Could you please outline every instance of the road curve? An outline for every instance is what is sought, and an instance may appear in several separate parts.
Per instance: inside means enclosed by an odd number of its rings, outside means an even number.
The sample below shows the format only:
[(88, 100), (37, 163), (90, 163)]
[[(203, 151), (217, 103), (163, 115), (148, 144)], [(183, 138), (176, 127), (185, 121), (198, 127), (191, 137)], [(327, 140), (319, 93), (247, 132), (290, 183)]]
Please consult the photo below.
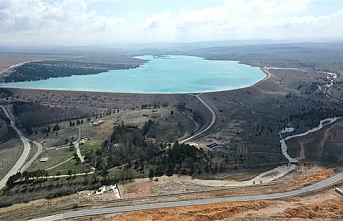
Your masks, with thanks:
[[(186, 142), (202, 134), (211, 128), (214, 124), (216, 119), (216, 115), (214, 111), (200, 96), (202, 94), (197, 94), (199, 95), (193, 95), (196, 97), (202, 102), (211, 113), (212, 115), (212, 119), (210, 124), (203, 130), (190, 137), (187, 138), (180, 141), (181, 143)], [(263, 82), (267, 80), (271, 77), (271, 73), (269, 72), (267, 68), (265, 68), (261, 67), (261, 69), (266, 75), (266, 77), (262, 80), (251, 86), (249, 87), (253, 87), (258, 85)], [(257, 114), (252, 110), (251, 110), (253, 114)]]
[(22, 172), (28, 169), (31, 165), (38, 157), (41, 153), (43, 149), (43, 145), (42, 147), (41, 143), (34, 141), (32, 141), (37, 147), (38, 148), (37, 151), (33, 157), (22, 167), (20, 171)]
[(192, 136), (180, 141), (181, 143), (186, 142), (192, 139), (193, 139), (198, 136), (209, 130), (214, 124), (216, 120), (216, 115), (214, 111), (200, 96), (201, 94), (197, 95), (194, 96), (197, 97), (205, 106), (211, 113), (212, 114), (212, 118), (210, 123), (206, 128), (199, 132), (193, 135)]
[(21, 132), (15, 125), (14, 121), (4, 106), (0, 105), (1, 108), (5, 114), (10, 120), (11, 127), (16, 131), (20, 138), (24, 146), (24, 149), (20, 157), (13, 167), (8, 172), (0, 181), (0, 189), (1, 189), (6, 186), (6, 183), (9, 177), (17, 173), (23, 165), (29, 154), (30, 150), (30, 145), (29, 141)]
[(105, 214), (110, 214), (119, 213), (142, 210), (164, 208), (189, 206), (206, 204), (226, 202), (245, 201), (267, 200), (280, 199), (289, 197), (293, 197), (299, 195), (308, 193), (330, 186), (342, 180), (343, 180), (343, 173), (340, 173), (332, 177), (311, 185), (304, 187), (300, 189), (286, 192), (257, 195), (248, 195), (238, 196), (222, 197), (181, 201), (167, 202), (154, 203), (148, 204), (143, 204), (131, 206), (123, 206), (104, 208), (93, 208), (85, 209), (63, 213), (41, 218), (30, 220), (33, 221), (48, 221), (64, 219), (72, 218)]

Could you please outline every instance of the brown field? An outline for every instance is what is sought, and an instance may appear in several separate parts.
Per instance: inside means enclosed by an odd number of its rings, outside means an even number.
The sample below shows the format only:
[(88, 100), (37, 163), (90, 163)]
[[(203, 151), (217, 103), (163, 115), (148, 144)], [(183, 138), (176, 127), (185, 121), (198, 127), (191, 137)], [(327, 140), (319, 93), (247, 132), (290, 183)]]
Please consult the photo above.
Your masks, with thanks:
[(49, 54), (43, 55), (32, 54), (18, 53), (0, 53), (0, 75), (4, 74), (8, 74), (8, 68), (9, 68), (14, 65), (18, 65), (22, 64), (26, 62), (36, 61), (37, 60), (54, 59), (63, 57), (67, 57), (68, 56), (48, 55)]

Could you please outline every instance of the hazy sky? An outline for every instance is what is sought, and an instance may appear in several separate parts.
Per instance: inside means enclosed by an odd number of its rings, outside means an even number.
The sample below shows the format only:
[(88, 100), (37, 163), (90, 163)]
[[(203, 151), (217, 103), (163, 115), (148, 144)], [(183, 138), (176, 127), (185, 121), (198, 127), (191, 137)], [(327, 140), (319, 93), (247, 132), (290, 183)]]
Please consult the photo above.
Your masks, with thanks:
[(343, 38), (343, 0), (111, 0), (0, 0), (0, 44), (8, 43), (21, 45), (40, 44), (80, 45), (95, 44), (117, 44), (155, 42), (183, 42), (256, 39), (284, 39), (307, 38)]

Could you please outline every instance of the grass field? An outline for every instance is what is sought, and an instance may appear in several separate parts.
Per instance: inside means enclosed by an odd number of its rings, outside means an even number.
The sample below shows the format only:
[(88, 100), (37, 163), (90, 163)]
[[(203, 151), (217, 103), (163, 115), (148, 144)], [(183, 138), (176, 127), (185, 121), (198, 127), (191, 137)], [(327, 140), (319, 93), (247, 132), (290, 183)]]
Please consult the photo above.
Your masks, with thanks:
[(95, 145), (93, 146), (81, 146), (80, 149), (81, 150), (81, 154), (84, 156), (88, 153), (93, 152), (91, 151), (95, 151), (102, 148), (101, 147), (100, 145)]
[(56, 167), (48, 171), (50, 175), (56, 175), (58, 171), (59, 172), (62, 174), (68, 174), (68, 171), (71, 170), (74, 175), (75, 172), (75, 174), (84, 172), (88, 172), (88, 171), (84, 165), (82, 163), (78, 162), (74, 159), (73, 159)]
[[(54, 149), (43, 151), (39, 157), (32, 165), (29, 169), (29, 171), (33, 171), (38, 169), (42, 169), (44, 170), (54, 166), (74, 156), (75, 151), (70, 151), (69, 148), (65, 148), (67, 149), (60, 149), (58, 150)], [(67, 173), (69, 169), (73, 170), (77, 170), (80, 166), (81, 165), (75, 165), (76, 161), (75, 160), (71, 160), (71, 161), (56, 168), (48, 172), (54, 176), (54, 172), (61, 171), (63, 175), (64, 174), (68, 174)], [(40, 158), (48, 158), (47, 162), (39, 162)], [(69, 168), (66, 166), (71, 166), (71, 168), (67, 169)]]

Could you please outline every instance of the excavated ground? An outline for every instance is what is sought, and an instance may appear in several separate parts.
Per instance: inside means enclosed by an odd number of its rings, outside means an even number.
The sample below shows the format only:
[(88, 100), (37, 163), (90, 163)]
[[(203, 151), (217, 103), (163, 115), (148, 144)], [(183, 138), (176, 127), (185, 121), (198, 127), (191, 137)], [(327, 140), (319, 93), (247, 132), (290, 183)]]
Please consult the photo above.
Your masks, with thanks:
[[(226, 221), (227, 220), (304, 220), (312, 219), (319, 220), (339, 220), (343, 219), (343, 198), (335, 192), (333, 188), (329, 188), (320, 192), (302, 197), (296, 197), (284, 200), (272, 201), (239, 202), (221, 203), (195, 206), (148, 210), (117, 214), (93, 217), (86, 217), (72, 220), (82, 221), (92, 219), (92, 220), (121, 221), (132, 221), (136, 220), (145, 221), (171, 221), (176, 219), (186, 221), (197, 221), (201, 220), (205, 221), (220, 220)], [(322, 169), (315, 166), (313, 167), (300, 167), (297, 172), (301, 175), (293, 182), (299, 187), (311, 184), (332, 176), (335, 172), (331, 169)], [(342, 184), (338, 184), (337, 187), (342, 187)]]
[(330, 190), (313, 195), (301, 198), (293, 198), (283, 201), (269, 201), (241, 202), (223, 203), (195, 206), (171, 208), (132, 212), (116, 215), (117, 214), (93, 217), (85, 217), (71, 220), (80, 221), (90, 220), (97, 221), (103, 220), (110, 221), (170, 221), (174, 220), (193, 221), (209, 221), (220, 220), (224, 221), (233, 220), (302, 220), (341, 220), (343, 217), (343, 198)]
[[(202, 187), (208, 191), (190, 194), (182, 193), (169, 196), (168, 195), (152, 197), (151, 194), (165, 194), (172, 189), (184, 188), (185, 190), (192, 187), (181, 183), (177, 181), (173, 182), (169, 181), (148, 181), (131, 184), (125, 190), (132, 189), (123, 195), (123, 199), (114, 201), (112, 193), (105, 193), (102, 197), (95, 194), (90, 195), (82, 193), (56, 199), (33, 202), (26, 204), (20, 204), (5, 208), (0, 208), (0, 220), (25, 220), (55, 214), (64, 211), (94, 207), (114, 206), (125, 205), (134, 205), (140, 203), (148, 203), (175, 200), (195, 199), (201, 197), (210, 197), (245, 194), (248, 190), (252, 194), (259, 194), (272, 191), (275, 192), (286, 191), (291, 188), (298, 188), (302, 186), (317, 182), (333, 175), (334, 171), (330, 169), (324, 169), (317, 166), (306, 167), (301, 165), (298, 170), (278, 180), (278, 183), (272, 184), (268, 186), (236, 188), (229, 190), (217, 190), (211, 191), (209, 187)], [(114, 214), (90, 217), (84, 217), (70, 220), (105, 220), (111, 221), (152, 220), (159, 220), (163, 221), (181, 219), (185, 221), (192, 220), (269, 220), (287, 220), (291, 217), (302, 219), (343, 219), (343, 198), (335, 192), (333, 186), (318, 193), (314, 193), (310, 195), (284, 200), (270, 201), (240, 202), (224, 203), (186, 207), (141, 211), (119, 214)], [(336, 185), (342, 189), (343, 183)]]

